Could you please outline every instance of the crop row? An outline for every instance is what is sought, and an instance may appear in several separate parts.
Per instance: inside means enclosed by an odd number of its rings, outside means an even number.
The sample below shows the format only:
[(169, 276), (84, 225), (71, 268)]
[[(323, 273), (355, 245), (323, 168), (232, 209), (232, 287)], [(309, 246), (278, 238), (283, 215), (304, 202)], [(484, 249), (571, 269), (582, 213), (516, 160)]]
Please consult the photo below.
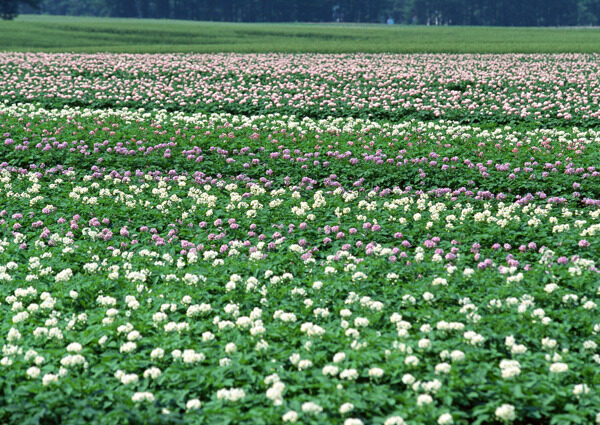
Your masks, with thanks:
[(38, 109), (30, 104), (8, 108), (0, 116), (2, 139), (0, 154), (7, 165), (25, 168), (38, 165), (54, 170), (57, 165), (95, 171), (106, 169), (130, 171), (150, 169), (158, 175), (174, 170), (194, 176), (227, 176), (249, 181), (266, 183), (267, 187), (277, 188), (295, 183), (302, 187), (325, 187), (364, 190), (400, 187), (439, 193), (463, 193), (480, 198), (525, 202), (534, 197), (552, 202), (596, 203), (600, 196), (598, 183), (600, 156), (595, 148), (600, 139), (600, 132), (592, 129), (583, 130), (573, 127), (565, 130), (549, 129), (524, 130), (507, 126), (492, 130), (472, 125), (461, 125), (450, 121), (426, 122), (411, 121), (395, 124), (349, 119), (322, 120), (298, 119), (292, 116), (276, 115), (246, 117), (223, 114), (198, 114), (189, 116), (162, 111), (92, 110), (67, 108), (55, 110)]
[(396, 121), (413, 118), (420, 120), (450, 119), (464, 123), (511, 124), (525, 122), (531, 125), (594, 127), (598, 123), (600, 93), (598, 55), (565, 54), (555, 55), (295, 55), (275, 54), (240, 55), (230, 54), (190, 55), (158, 55), (2, 53), (0, 57), (0, 100), (11, 102), (40, 102), (44, 107), (77, 106), (100, 108), (126, 107), (192, 112), (227, 112), (235, 114), (254, 115), (276, 112), (318, 118), (349, 117)]

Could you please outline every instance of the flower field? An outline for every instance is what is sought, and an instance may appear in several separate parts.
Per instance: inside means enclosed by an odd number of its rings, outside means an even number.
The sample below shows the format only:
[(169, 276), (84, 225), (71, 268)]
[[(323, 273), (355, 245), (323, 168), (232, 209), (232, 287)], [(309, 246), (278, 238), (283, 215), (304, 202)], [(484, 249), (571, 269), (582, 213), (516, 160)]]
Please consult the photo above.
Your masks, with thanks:
[(599, 55), (108, 55), (28, 54), (2, 53), (0, 61), (0, 424), (274, 424), (283, 423), (365, 425), (470, 424), (587, 424), (600, 422), (600, 320), (598, 315), (600, 232)]
[(184, 55), (177, 54), (153, 55), (0, 53), (0, 101), (38, 103), (45, 107), (56, 108), (64, 105), (97, 108), (125, 107), (188, 112), (207, 112), (255, 115), (277, 112), (311, 118), (348, 117), (398, 121), (408, 119), (427, 120), (442, 118), (466, 123), (477, 122), (508, 124), (524, 121), (556, 126), (568, 122), (578, 126), (595, 127), (600, 117), (600, 54), (524, 55), (407, 55), (365, 54), (348, 55), (228, 54)]

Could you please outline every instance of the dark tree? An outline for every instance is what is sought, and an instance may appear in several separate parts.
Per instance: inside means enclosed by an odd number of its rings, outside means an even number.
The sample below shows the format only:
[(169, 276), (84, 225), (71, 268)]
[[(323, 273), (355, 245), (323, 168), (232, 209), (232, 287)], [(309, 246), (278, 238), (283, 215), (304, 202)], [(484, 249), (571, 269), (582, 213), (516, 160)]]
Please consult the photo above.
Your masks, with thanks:
[(19, 9), (20, 4), (24, 4), (29, 6), (33, 8), (38, 8), (42, 0), (0, 0), (0, 14), (3, 20), (9, 20), (14, 18), (18, 15)]
[(110, 16), (117, 17), (137, 17), (137, 11), (136, 4), (134, 0), (105, 0), (109, 10)]

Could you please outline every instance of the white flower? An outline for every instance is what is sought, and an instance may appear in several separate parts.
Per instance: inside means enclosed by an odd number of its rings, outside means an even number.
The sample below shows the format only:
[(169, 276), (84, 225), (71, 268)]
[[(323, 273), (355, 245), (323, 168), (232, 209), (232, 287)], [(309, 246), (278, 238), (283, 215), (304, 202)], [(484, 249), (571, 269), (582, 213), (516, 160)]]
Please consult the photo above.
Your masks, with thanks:
[(143, 375), (145, 379), (146, 378), (157, 379), (162, 373), (160, 369), (156, 367), (152, 367), (144, 371)]
[(416, 366), (419, 364), (419, 360), (416, 356), (412, 355), (409, 356), (405, 358), (405, 365)]
[(515, 355), (518, 354), (522, 354), (526, 352), (527, 351), (527, 347), (525, 345), (519, 344), (514, 344), (511, 348), (511, 353)]
[(435, 380), (422, 382), (420, 385), (422, 389), (426, 392), (431, 393), (435, 393), (440, 389), (442, 385), (440, 381), (437, 379), (433, 379)]
[(340, 374), (339, 376), (341, 379), (354, 380), (358, 378), (358, 373), (356, 369), (344, 369)]
[(430, 404), (433, 402), (433, 398), (428, 394), (420, 394), (417, 398), (417, 404), (419, 407)]
[(282, 417), (282, 421), (284, 422), (288, 422), (295, 423), (298, 419), (298, 415), (296, 411), (291, 410), (291, 411), (286, 412)]
[(496, 417), (505, 422), (512, 421), (516, 419), (515, 409), (513, 405), (507, 404), (503, 404), (495, 410), (495, 413)]
[(363, 425), (363, 423), (360, 419), (356, 418), (349, 418), (344, 421), (344, 425)]
[(460, 361), (464, 360), (465, 356), (463, 352), (459, 350), (455, 350), (450, 353), (450, 356), (453, 362)]
[(129, 332), (127, 336), (128, 341), (132, 341), (137, 340), (142, 338), (141, 334), (136, 330), (132, 330), (134, 331)]
[(468, 331), (464, 333), (465, 340), (466, 339), (467, 339), (471, 345), (479, 345), (483, 343), (485, 339), (480, 335), (473, 331)]
[(449, 373), (451, 369), (451, 365), (445, 362), (444, 362), (437, 364), (435, 367), (435, 373), (438, 374), (445, 374)]
[(589, 387), (586, 385), (588, 384), (579, 384), (575, 385), (573, 390), (573, 394), (578, 397), (582, 395), (583, 394), (588, 394), (589, 392)]
[(49, 338), (55, 338), (61, 340), (63, 339), (63, 335), (62, 331), (58, 328), (56, 327), (54, 327), (49, 330), (48, 335)]
[(215, 335), (209, 331), (207, 331), (202, 333), (202, 338), (203, 342), (207, 342), (215, 339)]
[(154, 400), (154, 396), (152, 393), (148, 392), (135, 392), (132, 397), (132, 401), (136, 403), (140, 403), (145, 401), (148, 402), (153, 402)]
[(432, 285), (435, 286), (441, 285), (443, 286), (447, 286), (447, 280), (444, 278), (439, 277), (434, 279), (433, 278)]
[(427, 349), (431, 347), (431, 341), (427, 338), (423, 338), (418, 341), (418, 347), (421, 349)]
[(285, 385), (282, 381), (278, 381), (273, 383), (272, 387), (269, 388), (266, 393), (267, 398), (268, 398), (273, 401), (275, 406), (281, 405), (282, 403), (282, 395), (284, 388), (285, 390)]
[(55, 277), (55, 281), (58, 282), (62, 282), (69, 281), (73, 275), (71, 268), (67, 268), (58, 273)]
[(549, 369), (551, 373), (563, 373), (568, 371), (568, 365), (565, 363), (559, 362), (555, 362), (550, 365)]
[(404, 374), (402, 378), (402, 382), (406, 385), (412, 385), (415, 381), (416, 380), (414, 376), (410, 374)]
[(557, 341), (553, 339), (546, 337), (542, 339), (542, 344), (544, 347), (552, 349), (553, 348), (557, 345)]
[(369, 324), (369, 320), (366, 318), (361, 317), (357, 317), (354, 321), (354, 325), (358, 327), (367, 327)]
[(33, 379), (37, 378), (40, 374), (40, 369), (37, 367), (33, 366), (33, 367), (28, 368), (26, 374), (27, 372), (28, 377)]
[(453, 423), (453, 419), (451, 414), (447, 413), (444, 413), (438, 418), (437, 423), (440, 425), (449, 425)]
[(217, 399), (224, 399), (230, 401), (235, 402), (244, 398), (246, 394), (243, 389), (235, 388), (225, 388), (217, 391)]
[(21, 339), (21, 333), (15, 328), (13, 328), (11, 327), (7, 335), (7, 339), (9, 342), (16, 341)]
[(341, 352), (339, 352), (334, 355), (333, 360), (334, 363), (339, 363), (343, 361), (346, 357), (345, 353)]
[(195, 350), (191, 349), (185, 349), (182, 354), (182, 358), (184, 363), (197, 363), (205, 360), (206, 356), (202, 353), (195, 352)]
[(376, 367), (375, 368), (371, 368), (368, 373), (370, 377), (379, 378), (384, 375), (384, 370), (380, 368)]
[(159, 359), (164, 357), (164, 351), (162, 348), (158, 347), (158, 348), (153, 349), (150, 355), (152, 359)]
[(46, 386), (51, 385), (49, 384), (53, 383), (57, 382), (59, 377), (58, 376), (51, 373), (50, 373), (43, 375), (42, 382), (44, 386)]
[(322, 371), (323, 375), (329, 375), (333, 376), (338, 374), (339, 370), (340, 369), (336, 366), (332, 365), (327, 365), (323, 367)]
[(73, 352), (77, 353), (81, 351), (82, 349), (82, 345), (76, 342), (73, 342), (66, 347), (66, 350), (69, 352)]
[(200, 408), (201, 407), (201, 403), (199, 399), (195, 398), (196, 399), (191, 399), (187, 401), (186, 405), (186, 409), (187, 411), (196, 410)]
[(123, 385), (127, 385), (135, 383), (137, 383), (139, 379), (137, 374), (127, 374), (120, 370), (119, 370), (115, 373), (115, 377), (120, 380)]
[(406, 425), (406, 423), (402, 417), (398, 416), (394, 416), (387, 418), (383, 425)]
[(262, 339), (256, 343), (255, 348), (256, 351), (263, 351), (267, 349), (268, 349), (269, 345), (264, 339)]
[(87, 363), (85, 359), (82, 355), (78, 354), (74, 354), (76, 355), (68, 355), (62, 358), (60, 362), (62, 366), (69, 367), (80, 365), (87, 367)]
[(121, 344), (120, 351), (122, 353), (129, 353), (135, 351), (135, 350), (137, 347), (136, 343), (134, 342), (127, 342), (122, 345)]
[(301, 359), (297, 364), (298, 371), (299, 370), (304, 370), (309, 368), (312, 367), (313, 364), (311, 360), (305, 359)]
[(23, 311), (16, 314), (16, 315), (12, 317), (12, 322), (16, 324), (26, 320), (29, 318), (29, 313), (25, 311)]
[(317, 404), (313, 402), (306, 402), (302, 404), (302, 411), (306, 413), (318, 414), (318, 413), (322, 412), (323, 408)]
[(354, 405), (351, 403), (345, 403), (341, 405), (339, 409), (340, 414), (344, 415), (344, 414), (348, 413), (354, 409)]
[(501, 370), (501, 374), (503, 379), (509, 379), (520, 374), (521, 371), (519, 362), (515, 360), (502, 359), (499, 366)]

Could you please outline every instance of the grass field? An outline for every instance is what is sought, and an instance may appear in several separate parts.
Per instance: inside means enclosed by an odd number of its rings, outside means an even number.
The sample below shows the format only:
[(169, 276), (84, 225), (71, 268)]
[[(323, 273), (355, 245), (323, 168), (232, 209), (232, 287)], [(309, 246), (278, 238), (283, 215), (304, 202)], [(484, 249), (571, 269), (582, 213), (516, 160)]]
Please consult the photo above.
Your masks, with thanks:
[(522, 28), (393, 26), (358, 24), (252, 24), (216, 23), (184, 21), (45, 16), (23, 15), (13, 21), (0, 23), (0, 51), (97, 52), (161, 53), (168, 52), (318, 52), (326, 53), (379, 52), (405, 53), (420, 52), (443, 53), (556, 53), (571, 52), (585, 53), (600, 52), (600, 28)]

